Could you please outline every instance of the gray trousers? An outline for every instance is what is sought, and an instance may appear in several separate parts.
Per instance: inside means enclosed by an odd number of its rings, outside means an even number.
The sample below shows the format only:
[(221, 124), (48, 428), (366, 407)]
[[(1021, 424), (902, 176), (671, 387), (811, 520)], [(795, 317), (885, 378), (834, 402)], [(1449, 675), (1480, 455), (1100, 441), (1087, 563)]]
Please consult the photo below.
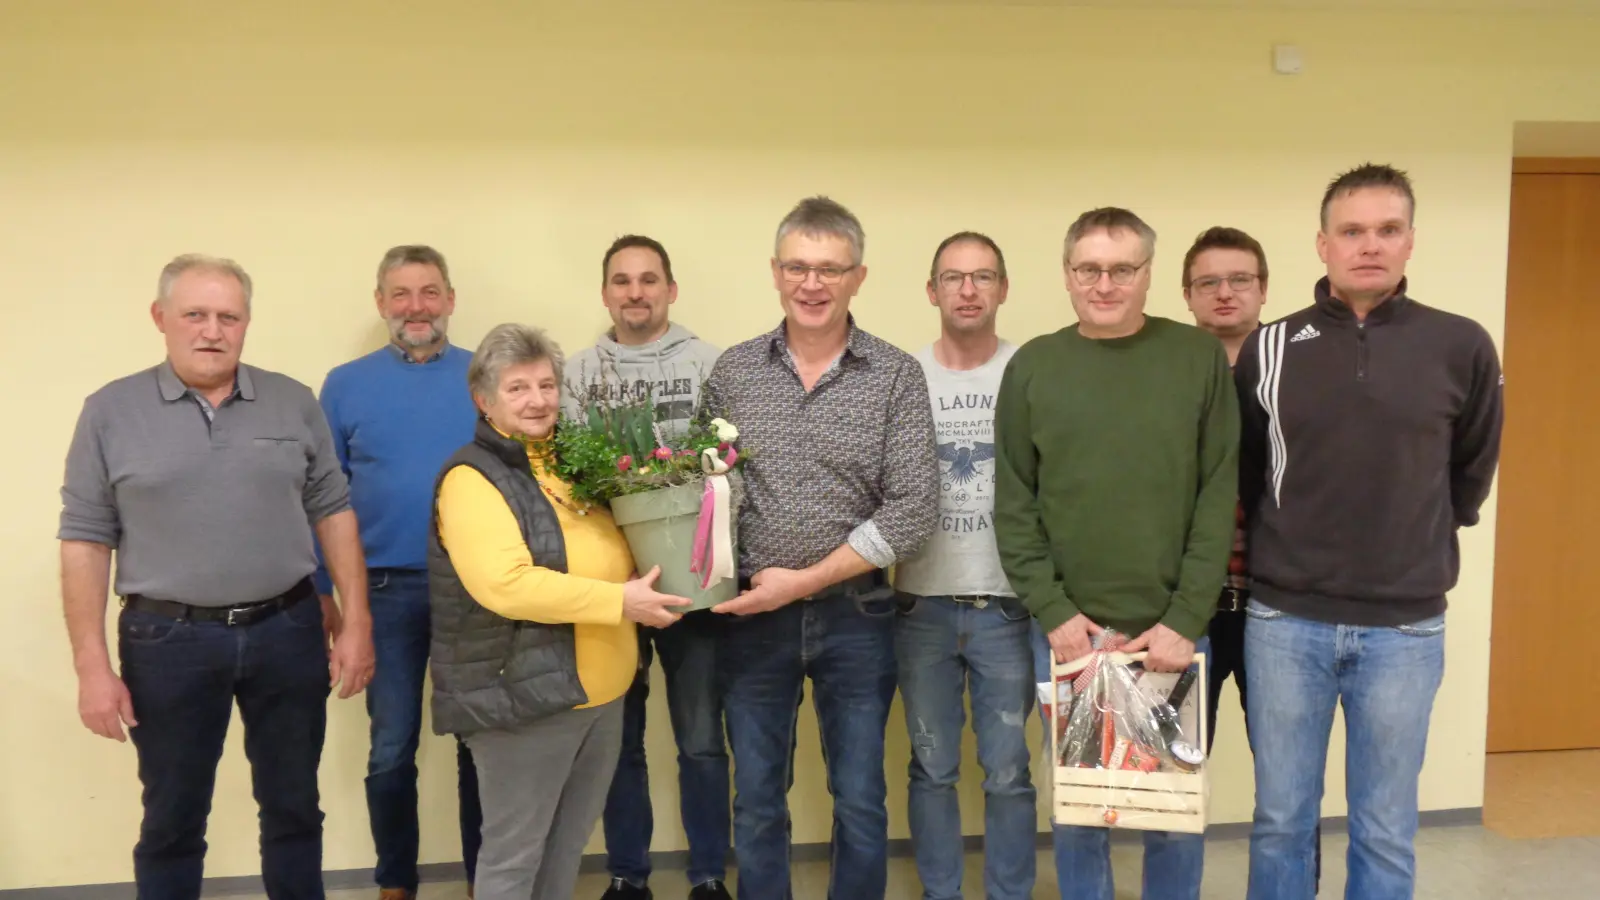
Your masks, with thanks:
[(565, 711), (517, 728), (482, 732), (466, 739), (477, 766), (483, 815), (482, 838), (474, 888), (476, 900), (572, 900), (583, 852), (603, 810), (621, 748), (623, 703), (620, 699), (598, 707)]

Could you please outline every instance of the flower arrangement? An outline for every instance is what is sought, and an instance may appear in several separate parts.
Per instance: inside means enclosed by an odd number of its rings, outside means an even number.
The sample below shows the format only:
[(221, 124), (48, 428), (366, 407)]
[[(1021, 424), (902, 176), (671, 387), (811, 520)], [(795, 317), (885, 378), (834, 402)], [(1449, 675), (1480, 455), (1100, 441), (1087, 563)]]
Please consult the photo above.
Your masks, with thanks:
[(737, 588), (737, 552), (736, 523), (742, 498), (735, 479), (728, 478), (746, 459), (733, 444), (740, 437), (737, 427), (722, 419), (692, 420), (685, 432), (668, 441), (655, 421), (655, 405), (648, 395), (631, 401), (608, 405), (591, 402), (584, 408), (582, 421), (562, 416), (552, 439), (556, 472), (571, 485), (574, 500), (609, 507), (614, 520), (625, 536), (639, 573), (661, 568), (658, 589), (691, 599), (692, 609), (706, 609), (733, 598)]
[(602, 506), (621, 496), (700, 482), (709, 474), (724, 474), (744, 462), (732, 443), (738, 439), (738, 428), (721, 418), (708, 422), (693, 421), (684, 435), (668, 441), (656, 425), (652, 400), (648, 396), (631, 402), (610, 406), (588, 403), (583, 421), (562, 417), (552, 439), (557, 472), (572, 485), (573, 499)]

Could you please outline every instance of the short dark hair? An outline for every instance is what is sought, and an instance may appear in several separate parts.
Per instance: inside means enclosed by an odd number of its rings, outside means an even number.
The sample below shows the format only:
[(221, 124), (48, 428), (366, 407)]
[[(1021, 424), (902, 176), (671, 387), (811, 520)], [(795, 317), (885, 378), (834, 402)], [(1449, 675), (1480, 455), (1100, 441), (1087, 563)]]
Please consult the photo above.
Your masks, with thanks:
[(1409, 208), (1408, 221), (1414, 223), (1416, 203), (1412, 185), (1406, 172), (1385, 164), (1366, 163), (1339, 175), (1329, 184), (1324, 194), (1321, 207), (1320, 218), (1322, 228), (1327, 229), (1329, 208), (1333, 200), (1362, 189), (1389, 189), (1399, 192), (1406, 200)]
[(1063, 248), (1063, 263), (1067, 261), (1074, 246), (1086, 236), (1097, 231), (1105, 231), (1111, 234), (1125, 230), (1134, 232), (1144, 244), (1146, 251), (1153, 254), (1156, 240), (1156, 232), (1136, 214), (1127, 209), (1115, 207), (1103, 207), (1088, 211), (1079, 216), (1068, 229)]
[(614, 256), (622, 250), (630, 248), (642, 248), (651, 250), (657, 254), (661, 262), (664, 274), (668, 284), (675, 284), (670, 258), (665, 248), (659, 241), (643, 235), (627, 234), (616, 239), (607, 250), (602, 260), (602, 284), (609, 278), (609, 263)]
[(391, 271), (402, 266), (410, 264), (431, 265), (439, 271), (443, 279), (447, 290), (453, 289), (450, 279), (448, 265), (443, 254), (428, 245), (399, 245), (389, 249), (380, 262), (377, 273), (378, 290), (383, 290), (383, 278)]
[(1269, 274), (1267, 259), (1263, 247), (1258, 241), (1242, 230), (1225, 226), (1215, 226), (1202, 231), (1184, 257), (1182, 271), (1182, 287), (1186, 289), (1192, 284), (1191, 269), (1198, 256), (1205, 251), (1216, 249), (1232, 249), (1253, 253), (1257, 260), (1259, 281), (1263, 286), (1267, 285)]
[(991, 250), (997, 258), (998, 274), (1002, 280), (1007, 279), (1007, 270), (1003, 253), (995, 241), (986, 235), (975, 231), (961, 231), (946, 238), (938, 245), (930, 266), (930, 281), (938, 278), (938, 264), (943, 252), (952, 245), (965, 242), (981, 244)]

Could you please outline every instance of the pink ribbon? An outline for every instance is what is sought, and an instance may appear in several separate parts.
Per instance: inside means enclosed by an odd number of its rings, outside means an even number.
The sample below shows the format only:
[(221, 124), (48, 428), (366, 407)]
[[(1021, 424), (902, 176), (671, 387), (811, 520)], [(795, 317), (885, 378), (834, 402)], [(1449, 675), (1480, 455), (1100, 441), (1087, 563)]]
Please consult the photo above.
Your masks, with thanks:
[(736, 573), (732, 547), (732, 526), (729, 495), (730, 489), (725, 474), (731, 464), (733, 452), (730, 448), (730, 461), (717, 460), (715, 448), (706, 449), (703, 465), (707, 475), (696, 525), (696, 533), (691, 557), (690, 572), (701, 575), (701, 587), (706, 590), (714, 580), (734, 577)]

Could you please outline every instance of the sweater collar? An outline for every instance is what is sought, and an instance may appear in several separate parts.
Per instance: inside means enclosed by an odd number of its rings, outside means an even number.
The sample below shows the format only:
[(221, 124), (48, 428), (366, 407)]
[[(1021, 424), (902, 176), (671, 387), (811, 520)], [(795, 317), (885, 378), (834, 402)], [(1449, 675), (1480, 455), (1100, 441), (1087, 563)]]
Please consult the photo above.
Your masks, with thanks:
[[(1332, 296), (1329, 278), (1324, 276), (1316, 283), (1314, 291), (1315, 304), (1318, 309), (1333, 319), (1343, 322), (1355, 322), (1354, 311), (1343, 301)], [(1392, 295), (1381, 302), (1368, 313), (1365, 323), (1376, 324), (1391, 321), (1402, 312), (1412, 302), (1407, 293), (1407, 279), (1403, 277)]]

